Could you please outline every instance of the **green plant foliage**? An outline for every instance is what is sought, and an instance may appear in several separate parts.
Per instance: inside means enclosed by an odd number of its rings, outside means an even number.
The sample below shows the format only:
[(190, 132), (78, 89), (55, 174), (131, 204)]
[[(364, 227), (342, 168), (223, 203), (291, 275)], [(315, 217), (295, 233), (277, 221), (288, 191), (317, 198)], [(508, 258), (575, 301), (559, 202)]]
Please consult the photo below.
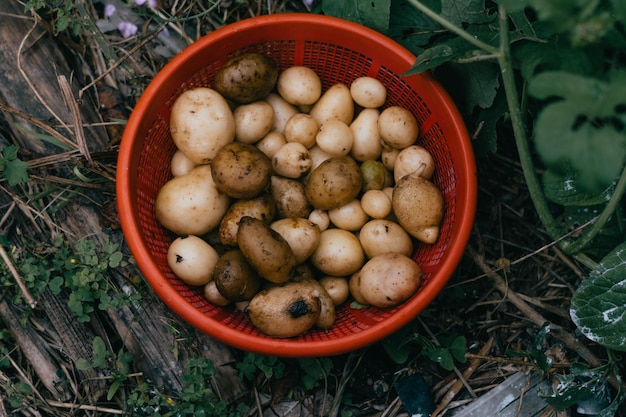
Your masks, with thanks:
[(626, 351), (626, 242), (618, 246), (602, 260), (577, 289), (572, 299), (570, 312), (572, 319), (577, 326), (589, 339), (615, 350)]
[(19, 146), (11, 145), (1, 149), (0, 156), (0, 173), (1, 171), (8, 182), (10, 186), (27, 183), (28, 179), (28, 164), (25, 162), (20, 160), (18, 156)]
[(322, 11), (326, 14), (332, 16), (337, 16), (360, 22), (364, 25), (372, 28), (381, 32), (385, 32), (389, 26), (389, 16), (390, 0), (373, 0), (365, 2), (356, 0), (346, 1), (338, 1), (326, 0), (322, 2)]
[(332, 361), (326, 357), (321, 357), (319, 358), (299, 358), (298, 361), (299, 366), (302, 371), (300, 378), (300, 380), (306, 390), (311, 390), (325, 383), (325, 382), (331, 373), (333, 366)]
[(245, 352), (243, 359), (236, 364), (236, 369), (243, 380), (253, 381), (260, 373), (267, 379), (282, 377), (285, 369), (285, 363), (276, 356), (262, 355), (249, 352)]

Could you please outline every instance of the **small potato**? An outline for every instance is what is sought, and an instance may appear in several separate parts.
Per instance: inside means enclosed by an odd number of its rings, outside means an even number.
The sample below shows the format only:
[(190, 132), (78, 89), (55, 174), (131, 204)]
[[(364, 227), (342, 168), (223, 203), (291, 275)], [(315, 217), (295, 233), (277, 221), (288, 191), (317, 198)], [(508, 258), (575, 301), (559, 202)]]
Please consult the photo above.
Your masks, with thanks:
[(253, 268), (238, 249), (232, 249), (224, 253), (219, 257), (214, 270), (213, 279), (220, 294), (229, 300), (234, 302), (249, 301), (260, 291), (263, 281)]
[(173, 178), (167, 182), (159, 189), (155, 202), (155, 210), (156, 218), (163, 227), (178, 235), (202, 235), (212, 230), (219, 225), (230, 204), (230, 198), (218, 189), (212, 177), (210, 165), (199, 165), (187, 174)]
[(319, 279), (319, 283), (324, 287), (336, 306), (338, 306), (342, 304), (346, 301), (350, 294), (348, 280), (344, 277), (325, 276)]
[(270, 191), (276, 203), (278, 218), (301, 217), (305, 218), (309, 216), (312, 208), (306, 197), (304, 186), (301, 181), (296, 180), (274, 175), (270, 180)]
[(392, 205), (391, 198), (382, 190), (367, 190), (361, 197), (361, 206), (364, 212), (370, 217), (374, 219), (384, 219), (392, 212)]
[(302, 113), (297, 113), (290, 118), (285, 124), (284, 133), (285, 139), (289, 142), (296, 142), (300, 143), (309, 149), (315, 145), (316, 141), (316, 136), (319, 129), (319, 125), (316, 120), (311, 117), (310, 115)]
[(218, 189), (232, 198), (245, 199), (254, 198), (264, 191), (269, 183), (272, 172), (272, 162), (266, 155), (253, 145), (237, 142), (232, 142), (220, 149), (211, 163), (211, 170), (213, 178)]
[(354, 299), (358, 303), (363, 306), (368, 306), (369, 304), (363, 297), (361, 293), (360, 287), (361, 271), (359, 270), (350, 276), (349, 281), (348, 280), (350, 294)]
[(368, 304), (381, 308), (389, 308), (394, 307), (409, 299), (412, 295), (416, 293), (421, 283), (422, 271), (415, 261), (405, 255), (397, 253), (388, 252), (370, 259), (363, 267), (360, 272), (360, 280), (359, 287), (360, 293), (363, 298)]
[(380, 114), (379, 110), (375, 109), (363, 109), (349, 126), (353, 134), (353, 144), (350, 153), (353, 158), (360, 162), (368, 160), (378, 160), (382, 152), (382, 141), (378, 129), (378, 118)]
[(248, 144), (253, 144), (257, 142), (267, 134), (272, 129), (274, 121), (274, 110), (272, 106), (265, 101), (259, 101), (241, 105), (234, 109), (233, 113), (236, 128), (235, 139), (240, 142)]
[(271, 223), (270, 227), (280, 234), (287, 242), (292, 249), (296, 259), (296, 263), (300, 264), (309, 258), (319, 243), (321, 232), (318, 225), (305, 218), (284, 218)]
[(170, 244), (167, 254), (167, 261), (174, 274), (183, 281), (189, 285), (198, 286), (204, 285), (212, 279), (215, 267), (217, 263), (219, 256), (216, 250), (202, 239), (196, 236), (190, 235), (183, 237), (178, 237)]
[(361, 202), (357, 199), (354, 199), (346, 204), (328, 211), (329, 218), (332, 224), (341, 229), (352, 231), (357, 231), (370, 219), (361, 206)]
[(343, 84), (339, 83), (332, 86), (324, 92), (320, 98), (313, 106), (309, 114), (321, 125), (325, 122), (331, 119), (337, 119), (349, 125), (352, 121), (354, 116), (354, 103), (348, 87)]
[(274, 130), (282, 134), (283, 134), (286, 125), (288, 120), (300, 111), (297, 108), (286, 101), (282, 97), (275, 93), (270, 93), (264, 100), (271, 105), (274, 111), (273, 131)]
[(190, 159), (197, 164), (204, 164), (209, 163), (221, 148), (235, 139), (235, 122), (233, 114), (226, 100), (214, 89), (200, 87), (184, 91), (175, 101), (171, 110), (169, 123), (170, 131), (174, 144)]
[(401, 150), (390, 146), (384, 145), (381, 154), (381, 161), (386, 169), (393, 172), (397, 157)]
[(321, 125), (315, 138), (316, 145), (324, 151), (334, 156), (344, 156), (349, 154), (352, 148), (354, 140), (352, 131), (346, 123), (336, 119), (331, 119), (321, 124)]
[(227, 61), (217, 72), (215, 76), (214, 83), (215, 89), (220, 92), (223, 96), (239, 104), (245, 104), (264, 99), (274, 89), (278, 76), (278, 68), (276, 62), (267, 56), (257, 53), (245, 53)]
[(322, 84), (320, 79), (316, 72), (309, 68), (304, 66), (293, 66), (284, 70), (279, 76), (277, 82), (277, 89), (282, 98), (291, 104), (298, 106), (305, 105), (313, 105), (320, 98), (322, 91)]
[(352, 233), (348, 231), (340, 229), (327, 229), (321, 233), (318, 246), (311, 256), (310, 259), (313, 266), (326, 275), (339, 276), (348, 276), (359, 270), (363, 264), (365, 259), (364, 253), (358, 238)]
[(387, 94), (386, 87), (378, 80), (372, 77), (365, 76), (357, 78), (353, 81), (350, 87), (350, 91), (354, 101), (359, 105), (365, 108), (376, 108), (380, 107), (385, 103)]
[(239, 226), (239, 221), (246, 216), (257, 218), (268, 224), (273, 220), (276, 214), (276, 203), (273, 197), (269, 193), (264, 193), (257, 197), (250, 199), (243, 199), (235, 201), (227, 210), (220, 223), (218, 231), (218, 236), (221, 243), (227, 246), (237, 246), (237, 233)]
[(324, 161), (333, 157), (334, 156), (324, 151), (318, 146), (314, 146), (309, 149), (309, 153), (311, 157), (312, 161), (311, 171), (318, 167)]
[(228, 299), (223, 296), (219, 291), (214, 280), (210, 280), (204, 287), (203, 293), (205, 298), (212, 304), (223, 307), (230, 305), (232, 302)]
[(261, 220), (246, 216), (240, 220), (237, 236), (238, 244), (239, 248), (246, 259), (258, 273), (262, 277), (271, 282), (276, 283), (282, 283), (287, 281), (291, 278), (296, 266), (296, 259), (293, 251), (286, 240), (277, 232)]
[(435, 163), (431, 154), (424, 148), (418, 145), (412, 145), (403, 149), (397, 155), (394, 165), (394, 181), (398, 182), (403, 176), (415, 173), (423, 178), (428, 180), (431, 179), (435, 169)]
[(377, 190), (383, 189), (386, 183), (387, 171), (382, 162), (375, 160), (368, 160), (363, 162), (360, 166), (361, 173), (363, 178), (362, 191)]
[(419, 131), (418, 123), (414, 115), (408, 110), (400, 106), (391, 106), (382, 111), (378, 119), (378, 129), (381, 137), (385, 144), (393, 148), (402, 149), (414, 144), (418, 137)]
[(315, 223), (320, 229), (320, 231), (325, 231), (330, 225), (330, 219), (327, 211), (318, 209), (314, 209), (310, 214), (308, 218), (311, 222)]
[(308, 178), (304, 187), (306, 198), (314, 208), (325, 210), (331, 210), (347, 203), (355, 198), (361, 190), (362, 184), (362, 177), (360, 169), (356, 162), (348, 156), (342, 157), (333, 157), (323, 162), (315, 169), (311, 173)]
[(360, 242), (366, 255), (370, 258), (372, 258), (383, 253), (390, 252), (400, 253), (410, 257), (413, 252), (413, 245), (410, 235), (398, 224), (390, 220), (378, 219), (367, 222), (361, 229), (359, 235)]
[(188, 173), (194, 168), (198, 165), (190, 159), (181, 151), (177, 150), (172, 157), (170, 165), (171, 172), (174, 177), (183, 175)]
[(332, 328), (336, 320), (336, 310), (334, 301), (324, 286), (318, 281), (313, 279), (311, 280), (303, 281), (318, 289), (320, 305), (320, 313), (318, 318), (315, 323), (316, 327), (321, 329), (328, 330)]
[(296, 142), (288, 142), (281, 147), (274, 155), (272, 159), (272, 166), (275, 174), (288, 178), (297, 179), (308, 173), (312, 165), (312, 160), (308, 150), (303, 144)]
[(287, 142), (284, 136), (280, 133), (273, 131), (264, 136), (261, 140), (256, 143), (255, 146), (264, 153), (267, 157), (271, 159), (280, 148)]

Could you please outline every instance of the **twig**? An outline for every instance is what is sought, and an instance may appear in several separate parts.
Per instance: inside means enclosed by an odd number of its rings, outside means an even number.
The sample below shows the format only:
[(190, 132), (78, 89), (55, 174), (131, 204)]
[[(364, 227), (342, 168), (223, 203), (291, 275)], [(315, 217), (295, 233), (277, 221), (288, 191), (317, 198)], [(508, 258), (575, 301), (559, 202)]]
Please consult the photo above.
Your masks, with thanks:
[(82, 155), (87, 159), (89, 163), (93, 163), (93, 161), (87, 145), (83, 128), (81, 116), (79, 107), (73, 94), (69, 83), (67, 79), (64, 75), (59, 75), (57, 78), (64, 100), (69, 109), (73, 122), (75, 140)]
[(123, 410), (84, 404), (65, 403), (63, 402), (51, 400), (46, 401), (49, 406), (74, 410), (93, 411), (112, 414), (121, 415), (125, 413)]
[[(463, 381), (459, 377), (441, 400), (437, 407), (432, 414), (432, 417), (436, 417), (445, 410), (448, 405), (461, 390), (464, 385)], [(482, 358), (478, 357), (472, 359), (468, 367), (463, 371), (462, 375), (465, 380), (469, 379), (480, 365), (482, 361)], [(493, 336), (487, 342), (479, 351), (479, 355), (484, 356), (489, 352), (493, 344)]]
[(18, 271), (14, 265), (4, 247), (0, 244), (0, 255), (7, 266), (17, 284), (25, 299), (29, 306), (33, 309), (36, 307), (37, 303), (26, 286), (22, 280)]

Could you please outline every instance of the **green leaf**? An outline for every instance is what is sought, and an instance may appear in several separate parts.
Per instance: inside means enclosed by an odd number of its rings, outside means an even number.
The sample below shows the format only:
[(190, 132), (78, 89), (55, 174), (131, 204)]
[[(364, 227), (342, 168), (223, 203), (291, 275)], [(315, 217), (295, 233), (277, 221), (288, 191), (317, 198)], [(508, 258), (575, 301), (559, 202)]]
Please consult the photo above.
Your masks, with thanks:
[(391, 0), (372, 0), (365, 2), (356, 0), (350, 1), (322, 0), (322, 10), (325, 14), (353, 21), (383, 33), (387, 32), (389, 25), (389, 18), (390, 14)]
[(575, 100), (586, 100), (591, 99), (595, 101), (599, 98), (604, 98), (607, 90), (607, 84), (603, 81), (593, 78), (565, 71), (545, 71), (532, 78), (529, 83), (528, 92), (533, 96), (540, 99), (546, 99), (552, 97), (569, 98)]
[(500, 2), (504, 7), (508, 13), (516, 12), (522, 10), (530, 4), (530, 0), (501, 0)]
[(76, 360), (75, 365), (78, 370), (87, 370), (92, 368), (94, 366), (93, 365), (83, 358), (80, 358)]
[[(424, 47), (428, 46), (433, 36), (440, 35), (442, 31), (442, 27), (431, 19), (427, 17), (406, 0), (395, 0), (391, 2), (389, 29), (387, 35), (405, 47), (416, 55), (420, 54)], [(440, 0), (427, 0), (421, 2), (433, 11), (440, 12), (441, 8)]]
[(441, 16), (457, 26), (462, 26), (463, 23), (468, 23), (472, 24), (485, 23), (494, 20), (494, 17), (485, 12), (485, 0), (441, 0)]
[(589, 277), (582, 282), (572, 297), (570, 313), (573, 321), (582, 333), (591, 340), (615, 350), (626, 351), (626, 241), (618, 246), (601, 261), (590, 273)]
[(615, 17), (620, 21), (625, 24), (626, 24), (626, 3), (622, 0), (611, 0), (611, 2), (615, 12)]
[(445, 348), (436, 348), (426, 353), (429, 359), (440, 364), (440, 366), (446, 370), (451, 371), (454, 367), (454, 361), (452, 356), (449, 350)]
[(545, 171), (541, 178), (545, 197), (552, 202), (565, 206), (571, 206), (584, 207), (604, 204), (609, 201), (615, 188), (615, 182), (600, 193), (592, 193), (582, 188), (579, 184), (578, 176), (573, 170), (565, 168), (563, 170), (554, 168)]
[(111, 254), (109, 259), (109, 263), (108, 263), (110, 268), (117, 268), (121, 263), (123, 259), (123, 253), (118, 251)]
[(5, 162), (4, 171), (4, 175), (7, 180), (10, 186), (14, 186), (18, 184), (23, 184), (28, 182), (28, 163), (24, 162), (19, 159), (13, 159)]
[(15, 145), (8, 145), (10, 146), (3, 147), (2, 150), (2, 157), (7, 160), (12, 160), (17, 158), (18, 156), (19, 147)]
[(465, 355), (466, 354), (467, 342), (466, 338), (463, 336), (458, 336), (452, 340), (449, 346), (449, 350), (451, 354), (457, 361), (461, 363), (466, 363), (467, 359)]
[[(589, 57), (583, 49), (565, 47), (557, 42), (521, 42), (512, 47), (512, 52), (516, 60), (520, 66), (520, 72), (524, 79), (529, 80), (540, 71), (546, 72), (549, 71), (567, 70), (570, 72), (575, 71), (579, 74), (591, 74), (593, 66)], [(542, 87), (537, 89), (537, 94), (541, 94), (545, 92)]]

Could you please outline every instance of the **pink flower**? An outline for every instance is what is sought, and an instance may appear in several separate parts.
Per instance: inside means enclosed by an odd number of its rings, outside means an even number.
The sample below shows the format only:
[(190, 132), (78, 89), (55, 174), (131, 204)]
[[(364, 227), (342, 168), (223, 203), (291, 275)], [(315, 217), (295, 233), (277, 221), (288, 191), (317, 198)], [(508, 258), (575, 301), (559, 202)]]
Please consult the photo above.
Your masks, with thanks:
[(147, 1), (147, 5), (151, 8), (157, 8), (158, 4), (158, 1), (156, 0), (135, 0), (135, 4), (139, 6), (141, 6), (145, 4)]
[(137, 33), (138, 29), (138, 27), (132, 23), (124, 21), (123, 21), (118, 24), (118, 29), (122, 34), (123, 37), (126, 38), (133, 36)]
[(110, 3), (107, 3), (104, 10), (104, 16), (107, 18), (111, 17), (116, 11), (116, 7), (114, 4)]

